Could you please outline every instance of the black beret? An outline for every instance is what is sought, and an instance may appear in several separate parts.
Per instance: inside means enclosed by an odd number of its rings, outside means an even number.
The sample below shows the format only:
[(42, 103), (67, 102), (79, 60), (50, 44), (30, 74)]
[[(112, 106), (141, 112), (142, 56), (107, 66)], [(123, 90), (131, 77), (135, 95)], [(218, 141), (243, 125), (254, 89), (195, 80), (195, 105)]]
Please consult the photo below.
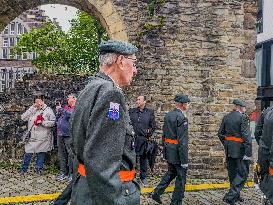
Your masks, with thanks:
[(185, 103), (190, 102), (190, 100), (188, 96), (186, 95), (181, 94), (177, 94), (175, 97), (174, 101), (177, 102), (181, 103)]
[(233, 104), (243, 107), (247, 107), (246, 106), (245, 102), (239, 99), (234, 99), (233, 102)]
[(138, 48), (132, 44), (127, 42), (120, 41), (114, 40), (109, 40), (105, 42), (102, 42), (99, 46), (99, 48), (100, 54), (111, 53), (116, 53), (120, 54), (129, 55), (135, 54), (138, 50)]

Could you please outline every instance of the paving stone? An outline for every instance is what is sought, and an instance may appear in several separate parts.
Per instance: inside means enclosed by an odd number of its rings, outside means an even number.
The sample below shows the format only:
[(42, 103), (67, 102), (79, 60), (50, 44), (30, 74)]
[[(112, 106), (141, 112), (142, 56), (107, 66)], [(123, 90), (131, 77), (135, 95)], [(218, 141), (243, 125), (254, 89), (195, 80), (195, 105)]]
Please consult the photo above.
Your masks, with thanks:
[[(9, 172), (3, 169), (0, 169), (0, 179), (2, 179), (0, 182), (0, 197), (17, 196), (41, 194), (48, 194), (52, 193), (59, 192), (65, 188), (68, 182), (59, 182), (55, 180), (55, 175), (51, 174), (45, 174), (41, 176), (34, 175), (33, 173), (28, 173), (26, 176), (22, 177), (15, 171), (11, 171)], [(227, 191), (227, 189), (219, 189), (217, 190), (210, 190), (190, 192), (186, 192), (183, 204), (188, 205), (223, 205), (222, 199), (224, 195)], [(241, 196), (246, 200), (242, 203), (238, 203), (238, 205), (262, 205), (261, 193), (258, 189), (252, 188), (247, 188), (242, 190)], [(193, 179), (190, 179), (187, 181), (193, 184), (208, 183), (222, 183), (225, 181), (216, 179), (197, 180)], [(143, 194), (141, 197), (141, 205), (151, 205), (156, 204), (150, 199), (149, 194)], [(170, 204), (172, 193), (163, 193), (162, 198), (163, 204)], [(160, 182), (160, 177), (152, 176), (148, 180), (151, 185), (155, 186)], [(29, 205), (33, 204), (38, 205), (47, 205), (51, 202), (37, 202), (33, 203), (22, 203), (20, 204)]]

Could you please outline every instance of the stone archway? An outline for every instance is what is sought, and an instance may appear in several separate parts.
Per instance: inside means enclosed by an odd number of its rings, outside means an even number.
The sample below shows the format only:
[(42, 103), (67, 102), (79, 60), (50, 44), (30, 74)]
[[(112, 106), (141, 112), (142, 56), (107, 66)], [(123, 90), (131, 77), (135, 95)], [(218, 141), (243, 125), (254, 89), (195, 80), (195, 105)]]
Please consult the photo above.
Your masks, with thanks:
[(152, 5), (146, 0), (139, 1), (121, 0), (9, 0), (0, 0), (1, 4), (0, 11), (0, 30), (17, 16), (28, 9), (44, 4), (54, 3), (70, 5), (93, 14), (97, 17), (107, 30), (110, 38), (130, 41), (139, 44), (138, 62), (139, 74), (127, 94), (129, 103), (133, 106), (135, 97), (139, 94), (143, 94), (147, 96), (149, 106), (155, 110), (157, 124), (157, 140), (160, 141), (162, 124), (165, 113), (173, 108), (173, 98), (176, 93), (184, 93), (190, 95), (192, 102), (192, 109), (189, 114), (190, 124), (190, 155), (189, 176), (193, 178), (203, 177), (208, 178), (212, 176), (221, 178), (224, 167), (224, 155), (223, 148), (217, 136), (217, 131), (223, 115), (230, 111), (233, 98), (241, 98), (248, 102), (249, 108), (253, 108), (253, 102), (256, 97), (256, 91), (255, 68), (253, 62), (255, 46), (255, 26), (256, 0), (246, 0), (242, 1), (234, 0), (225, 1), (221, 0), (208, 1), (202, 0), (195, 1), (181, 0), (164, 1), (162, 4)]
[(25, 0), (14, 2), (10, 1), (6, 1), (1, 9), (0, 14), (0, 30), (3, 30), (6, 25), (12, 20), (25, 11), (34, 7), (45, 4), (63, 4), (75, 7), (81, 10), (83, 10), (94, 15), (101, 23), (105, 28), (110, 38), (113, 39), (128, 41), (128, 35), (125, 28), (123, 21), (119, 13), (111, 1), (101, 0), (60, 0), (62, 1), (56, 0)]

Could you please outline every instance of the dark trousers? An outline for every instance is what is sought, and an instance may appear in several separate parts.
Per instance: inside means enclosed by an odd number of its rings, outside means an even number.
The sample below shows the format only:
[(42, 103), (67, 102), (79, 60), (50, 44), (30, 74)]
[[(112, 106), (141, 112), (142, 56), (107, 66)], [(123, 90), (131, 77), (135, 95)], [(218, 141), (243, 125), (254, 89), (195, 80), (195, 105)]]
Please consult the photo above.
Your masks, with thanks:
[(67, 202), (69, 202), (71, 198), (72, 188), (74, 182), (73, 180), (70, 182), (69, 183), (65, 189), (56, 199), (53, 203), (53, 205), (65, 205), (69, 203)]
[(147, 174), (148, 162), (147, 156), (148, 155), (144, 154), (139, 156), (140, 168), (140, 178), (141, 180), (146, 179)]
[[(35, 171), (40, 171), (44, 168), (43, 167), (45, 156), (46, 153), (44, 152), (40, 152), (36, 154), (36, 160), (35, 167)], [(21, 170), (23, 172), (27, 172), (28, 168), (32, 158), (33, 154), (34, 153), (25, 153), (24, 156), (22, 165)]]
[(58, 154), (59, 161), (60, 165), (60, 170), (63, 174), (67, 175), (67, 174), (71, 175), (73, 172), (73, 154), (71, 148), (71, 144), (72, 138), (67, 136), (68, 137), (57, 136)]
[(269, 162), (270, 156), (270, 154), (269, 149), (267, 149), (260, 145), (259, 147), (258, 154), (258, 163), (260, 166), (260, 172), (261, 176), (260, 187), (261, 191), (265, 194), (266, 198), (270, 201), (266, 203), (268, 204), (273, 204), (273, 175), (272, 177), (269, 173), (270, 160)]
[(161, 180), (161, 181), (155, 189), (154, 192), (154, 194), (159, 196), (163, 194), (165, 190), (171, 182), (172, 180), (176, 178), (174, 191), (172, 195), (171, 205), (182, 205), (182, 201), (184, 197), (185, 186), (186, 182), (187, 169), (182, 168), (180, 165), (172, 164), (168, 163), (168, 170), (165, 174)]
[(249, 169), (250, 161), (239, 159), (241, 158), (232, 158), (228, 157), (227, 160), (227, 165), (229, 180), (230, 184), (230, 188), (228, 192), (228, 193), (225, 194), (224, 199), (230, 202), (234, 202), (238, 201), (240, 196), (240, 192), (244, 186), (245, 182), (246, 183), (249, 172)]

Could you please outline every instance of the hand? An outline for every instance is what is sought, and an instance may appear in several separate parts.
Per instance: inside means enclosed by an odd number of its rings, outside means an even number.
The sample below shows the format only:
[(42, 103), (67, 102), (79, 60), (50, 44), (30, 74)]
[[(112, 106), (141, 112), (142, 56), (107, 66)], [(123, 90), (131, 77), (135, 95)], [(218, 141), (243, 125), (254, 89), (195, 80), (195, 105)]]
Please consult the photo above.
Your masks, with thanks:
[(251, 157), (249, 157), (245, 155), (244, 154), (243, 160), (250, 161), (251, 159)]
[(61, 105), (57, 105), (55, 109), (56, 109), (57, 113), (59, 109), (63, 107)]
[(37, 124), (41, 124), (42, 122), (42, 120), (37, 120), (36, 122)]
[(185, 169), (188, 168), (188, 164), (181, 164), (181, 167)]

